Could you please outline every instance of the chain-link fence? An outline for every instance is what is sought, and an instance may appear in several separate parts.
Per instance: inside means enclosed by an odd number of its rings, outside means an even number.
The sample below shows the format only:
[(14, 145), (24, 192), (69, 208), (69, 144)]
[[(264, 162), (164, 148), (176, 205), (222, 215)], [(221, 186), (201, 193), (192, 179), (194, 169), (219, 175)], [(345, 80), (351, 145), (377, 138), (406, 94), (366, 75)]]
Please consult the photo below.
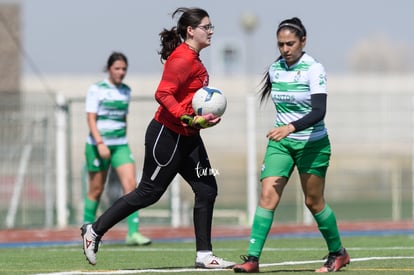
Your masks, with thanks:
[[(328, 97), (328, 109), (326, 121), (332, 144), (333, 153), (327, 177), (326, 199), (336, 212), (338, 220), (389, 220), (412, 219), (413, 211), (412, 159), (413, 141), (413, 99), (410, 93), (397, 89), (402, 83), (395, 83), (392, 93), (367, 88), (362, 92), (334, 88)], [(19, 96), (2, 95), (0, 111), (2, 116), (0, 140), (1, 156), (0, 179), (1, 227), (15, 227), (52, 226), (56, 224), (56, 142), (55, 101), (50, 96), (38, 94), (23, 94)], [(225, 89), (228, 99), (228, 107), (219, 125), (201, 131), (208, 150), (212, 166), (218, 173), (219, 194), (216, 205), (215, 224), (247, 223), (247, 154), (248, 132), (253, 130), (257, 152), (254, 164), (258, 175), (266, 144), (266, 132), (272, 127), (275, 114), (271, 101), (261, 107), (257, 101), (255, 115), (256, 127), (247, 130), (246, 95)], [(67, 102), (67, 144), (57, 144), (68, 147), (67, 161), (68, 189), (67, 195), (68, 223), (77, 225), (82, 222), (83, 200), (87, 178), (84, 169), (84, 146), (88, 132), (83, 98), (69, 98)], [(152, 97), (133, 97), (128, 118), (128, 137), (136, 160), (138, 173), (142, 167), (146, 126), (152, 118), (157, 106)], [(303, 195), (295, 172), (285, 191), (284, 196), (276, 214), (276, 222), (306, 222), (306, 212), (303, 208)], [(158, 203), (141, 211), (143, 224), (171, 223), (171, 189)], [(178, 183), (183, 223), (190, 220), (193, 201), (192, 191), (183, 180)], [(102, 204), (101, 211), (111, 203), (109, 199)], [(255, 188), (261, 188), (258, 180)]]

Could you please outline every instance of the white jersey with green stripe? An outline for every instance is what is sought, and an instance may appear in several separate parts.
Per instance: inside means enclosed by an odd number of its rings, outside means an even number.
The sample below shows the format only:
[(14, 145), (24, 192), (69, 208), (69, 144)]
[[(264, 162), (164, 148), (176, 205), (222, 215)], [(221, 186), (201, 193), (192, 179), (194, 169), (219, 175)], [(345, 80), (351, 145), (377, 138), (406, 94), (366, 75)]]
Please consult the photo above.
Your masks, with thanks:
[[(86, 100), (86, 113), (97, 113), (97, 127), (106, 145), (116, 145), (127, 144), (126, 127), (126, 117), (128, 113), (128, 109), (131, 95), (131, 90), (127, 85), (123, 84), (116, 86), (112, 84), (106, 79), (94, 84), (88, 89)], [(95, 141), (89, 133), (87, 140), (88, 144), (96, 144)]]
[[(298, 62), (290, 67), (287, 66), (284, 59), (279, 59), (272, 64), (269, 69), (269, 75), (272, 86), (271, 95), (273, 101), (277, 112), (275, 123), (276, 127), (286, 125), (303, 117), (310, 112), (312, 108), (311, 103), (311, 94), (327, 93), (326, 84), (326, 74), (323, 65), (318, 62), (308, 54), (304, 53)], [(290, 134), (288, 138), (300, 140), (317, 140), (328, 134), (323, 120), (306, 129)]]

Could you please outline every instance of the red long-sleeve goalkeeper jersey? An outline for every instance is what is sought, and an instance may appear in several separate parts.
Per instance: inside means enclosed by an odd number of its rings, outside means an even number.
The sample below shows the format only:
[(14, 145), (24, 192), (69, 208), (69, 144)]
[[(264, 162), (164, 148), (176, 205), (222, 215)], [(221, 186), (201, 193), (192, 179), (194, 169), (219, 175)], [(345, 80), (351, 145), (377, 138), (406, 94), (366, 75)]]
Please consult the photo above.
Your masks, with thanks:
[(197, 134), (200, 130), (188, 126), (184, 126), (180, 120), (180, 117), (185, 114), (194, 115), (194, 111), (191, 104), (194, 93), (200, 88), (208, 85), (209, 79), (208, 73), (201, 61), (198, 54), (190, 48), (186, 43), (182, 43), (173, 51), (164, 64), (164, 69), (162, 77), (158, 87), (155, 93), (155, 98), (160, 105), (155, 114), (155, 120), (163, 124), (170, 129), (180, 134), (187, 136)]

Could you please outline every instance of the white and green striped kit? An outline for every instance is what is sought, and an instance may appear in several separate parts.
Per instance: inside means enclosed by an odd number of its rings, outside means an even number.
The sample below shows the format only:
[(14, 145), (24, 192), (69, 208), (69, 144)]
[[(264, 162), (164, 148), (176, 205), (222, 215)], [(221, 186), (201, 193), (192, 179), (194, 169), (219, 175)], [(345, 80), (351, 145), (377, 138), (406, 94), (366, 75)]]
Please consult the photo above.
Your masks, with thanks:
[[(326, 84), (326, 74), (323, 66), (310, 56), (304, 53), (300, 59), (295, 65), (288, 67), (283, 59), (275, 61), (269, 68), (269, 75), (272, 86), (271, 96), (276, 108), (277, 112), (275, 124), (276, 127), (288, 124), (301, 118), (310, 112), (312, 108), (311, 103), (311, 94), (327, 93)], [(328, 134), (323, 120), (316, 124), (304, 130), (290, 134), (288, 138), (299, 140), (317, 140)]]
[[(86, 103), (86, 113), (97, 113), (97, 126), (102, 137), (106, 145), (116, 145), (127, 144), (126, 129), (126, 118), (131, 95), (131, 90), (127, 85), (123, 84), (119, 85), (118, 87), (112, 84), (107, 79), (92, 85), (87, 92)], [(88, 134), (87, 142), (90, 144), (96, 144), (92, 137)]]

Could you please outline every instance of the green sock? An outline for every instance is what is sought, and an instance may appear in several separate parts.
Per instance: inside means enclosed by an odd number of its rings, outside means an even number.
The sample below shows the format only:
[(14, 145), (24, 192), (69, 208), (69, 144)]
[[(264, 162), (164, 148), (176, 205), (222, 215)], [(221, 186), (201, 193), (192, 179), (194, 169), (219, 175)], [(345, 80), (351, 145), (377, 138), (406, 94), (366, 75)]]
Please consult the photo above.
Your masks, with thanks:
[(342, 247), (342, 245), (338, 228), (335, 215), (331, 208), (326, 204), (324, 209), (318, 213), (314, 215), (316, 221), (319, 229), (327, 244), (329, 252), (338, 252)]
[(86, 223), (92, 223), (95, 221), (97, 209), (98, 209), (99, 202), (98, 201), (94, 201), (86, 197), (84, 201), (84, 213), (83, 222)]
[(128, 232), (128, 236), (130, 236), (134, 233), (138, 232), (139, 224), (139, 218), (138, 211), (137, 211), (135, 212), (134, 212), (127, 217)]
[(250, 256), (254, 256), (259, 258), (263, 249), (267, 236), (273, 223), (274, 211), (265, 209), (258, 206), (256, 209), (251, 232), (250, 237), (249, 245), (247, 254)]

